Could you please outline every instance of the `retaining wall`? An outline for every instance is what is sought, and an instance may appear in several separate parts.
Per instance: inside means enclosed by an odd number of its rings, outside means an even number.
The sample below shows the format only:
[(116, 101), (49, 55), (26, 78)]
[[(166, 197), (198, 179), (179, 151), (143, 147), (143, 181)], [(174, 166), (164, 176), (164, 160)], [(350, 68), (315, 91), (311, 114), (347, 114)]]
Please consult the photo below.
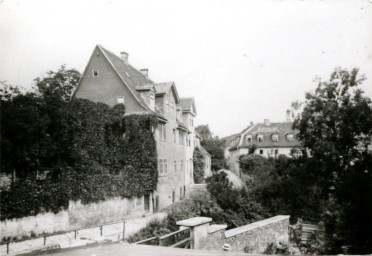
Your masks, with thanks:
[(53, 233), (63, 231), (67, 231), (87, 227), (95, 226), (110, 222), (119, 221), (127, 218), (140, 216), (145, 213), (144, 206), (143, 197), (130, 199), (124, 198), (116, 198), (96, 203), (83, 204), (79, 201), (69, 201), (69, 208), (56, 214), (48, 212), (46, 213), (40, 213), (35, 216), (30, 216), (22, 218), (7, 220), (0, 222), (0, 241), (5, 237), (15, 237), (30, 236), (32, 231), (36, 235), (44, 233)]

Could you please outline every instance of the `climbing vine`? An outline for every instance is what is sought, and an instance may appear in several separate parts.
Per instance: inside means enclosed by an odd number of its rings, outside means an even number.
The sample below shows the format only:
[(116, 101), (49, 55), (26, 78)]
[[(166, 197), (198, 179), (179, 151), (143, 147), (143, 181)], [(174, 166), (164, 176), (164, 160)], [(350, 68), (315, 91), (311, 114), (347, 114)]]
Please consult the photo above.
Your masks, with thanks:
[[(149, 114), (125, 115), (124, 105), (117, 105), (112, 108), (102, 103), (95, 103), (85, 99), (80, 99), (69, 102), (58, 102), (64, 111), (59, 111), (59, 117), (51, 116), (54, 112), (43, 111), (50, 106), (35, 96), (30, 96), (28, 101), (13, 101), (21, 110), (24, 106), (18, 104), (32, 105), (36, 113), (44, 113), (44, 115), (35, 115), (34, 123), (43, 123), (43, 130), (37, 128), (35, 135), (47, 138), (53, 146), (53, 153), (48, 147), (48, 143), (38, 144), (38, 152), (32, 151), (35, 144), (30, 143), (24, 145), (25, 156), (28, 150), (34, 153), (35, 162), (42, 163), (32, 170), (32, 175), (25, 173), (16, 180), (5, 190), (1, 191), (1, 220), (29, 216), (48, 211), (56, 213), (68, 207), (69, 200), (79, 200), (83, 203), (97, 202), (115, 197), (126, 197), (141, 196), (149, 193), (156, 189), (158, 176), (156, 143), (153, 134), (154, 129), (157, 124), (157, 116)], [(7, 149), (1, 157), (5, 157), (21, 146), (8, 139)], [(17, 166), (8, 161), (6, 167), (17, 172), (23, 166)], [(7, 102), (9, 112), (13, 109), (13, 102)], [(53, 158), (53, 164), (42, 164)], [(12, 122), (12, 129), (17, 128), (17, 122)], [(29, 136), (27, 140), (37, 141), (37, 137), (33, 138)], [(31, 169), (23, 164), (24, 169)], [(7, 130), (6, 124), (1, 127)], [(3, 173), (10, 173), (5, 169)]]

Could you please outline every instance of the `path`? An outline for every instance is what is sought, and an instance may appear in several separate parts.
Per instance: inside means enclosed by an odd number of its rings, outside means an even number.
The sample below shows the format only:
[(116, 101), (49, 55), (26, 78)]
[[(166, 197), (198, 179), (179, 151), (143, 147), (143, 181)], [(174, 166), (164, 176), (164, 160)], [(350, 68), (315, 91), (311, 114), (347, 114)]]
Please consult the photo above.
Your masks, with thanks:
[[(79, 230), (76, 239), (74, 237), (74, 232), (70, 232), (51, 236), (47, 238), (45, 245), (43, 237), (28, 240), (16, 243), (10, 243), (9, 251), (9, 255), (17, 255), (17, 254), (30, 252), (34, 250), (39, 250), (53, 247), (66, 248), (74, 247), (99, 243), (107, 241), (117, 241), (123, 238), (123, 223), (110, 224), (112, 225), (103, 226), (102, 236), (100, 235), (101, 231), (99, 227), (89, 229)], [(137, 232), (142, 228), (146, 226), (147, 223), (156, 218), (161, 219), (166, 218), (166, 213), (158, 213), (144, 217), (134, 218), (126, 220), (125, 227), (125, 239)], [(6, 245), (0, 245), (0, 255), (6, 255)]]

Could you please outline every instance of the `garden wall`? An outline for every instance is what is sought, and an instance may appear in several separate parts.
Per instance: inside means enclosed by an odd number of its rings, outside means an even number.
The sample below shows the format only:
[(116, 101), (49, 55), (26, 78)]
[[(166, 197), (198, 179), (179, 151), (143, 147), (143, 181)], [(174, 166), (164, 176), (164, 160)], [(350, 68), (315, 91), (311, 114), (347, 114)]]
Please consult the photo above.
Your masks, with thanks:
[(87, 227), (96, 226), (105, 223), (119, 221), (127, 218), (140, 216), (145, 213), (143, 197), (129, 199), (125, 198), (116, 198), (96, 203), (83, 204), (79, 201), (70, 201), (69, 206), (67, 210), (63, 210), (56, 214), (48, 212), (49, 213), (41, 213), (35, 216), (30, 216), (22, 218), (2, 221), (0, 224), (0, 241), (5, 237), (15, 237), (30, 236), (32, 231), (36, 235), (44, 233), (51, 233), (63, 231), (67, 231)]

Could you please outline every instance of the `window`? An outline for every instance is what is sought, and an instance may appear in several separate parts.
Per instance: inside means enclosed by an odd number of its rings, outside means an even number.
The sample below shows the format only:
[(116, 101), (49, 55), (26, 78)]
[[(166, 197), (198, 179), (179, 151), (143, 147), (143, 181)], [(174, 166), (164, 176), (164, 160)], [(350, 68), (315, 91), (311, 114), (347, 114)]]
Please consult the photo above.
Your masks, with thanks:
[(153, 92), (150, 92), (149, 99), (149, 105), (152, 110), (156, 109), (155, 108), (155, 97)]
[(287, 134), (287, 140), (290, 141), (294, 141), (294, 135), (292, 134)]
[(182, 173), (183, 170), (183, 160), (180, 160), (180, 169)]
[(182, 131), (179, 131), (179, 141), (181, 145), (184, 145), (184, 136)]
[(251, 143), (252, 141), (252, 135), (247, 135), (246, 137), (246, 141), (247, 143)]
[(169, 111), (169, 104), (168, 99), (165, 99), (165, 111), (163, 112), (168, 113)]
[(263, 150), (261, 148), (259, 151), (260, 155), (264, 154), (263, 153)]
[(177, 162), (178, 161), (174, 160), (174, 171), (176, 174), (177, 170)]
[(183, 197), (182, 192), (183, 192), (183, 188), (181, 186), (180, 188), (180, 199), (184, 198)]
[(92, 70), (93, 76), (96, 77), (98, 76), (98, 70)]
[(175, 112), (175, 106), (173, 102), (172, 103), (171, 101), (170, 106), (171, 111), (169, 111), (173, 114), (171, 115), (176, 115)]
[(166, 128), (165, 124), (160, 124), (159, 126), (158, 124), (159, 132), (160, 140), (162, 141), (166, 141)]
[(124, 104), (125, 101), (123, 96), (119, 96), (118, 98), (117, 96), (117, 104)]
[(275, 149), (275, 155), (278, 155), (278, 149)]
[(159, 174), (162, 174), (163, 172), (163, 159), (159, 159), (158, 170), (159, 168)]
[(176, 129), (173, 129), (173, 133), (174, 143), (176, 143), (176, 139), (177, 141), (176, 136), (177, 132), (176, 134)]
[(162, 160), (164, 161), (164, 171), (163, 169), (164, 173), (167, 173), (167, 160), (166, 159)]
[(190, 126), (193, 127), (193, 118), (194, 117), (190, 116)]
[(272, 135), (272, 139), (274, 142), (278, 142), (279, 141), (279, 137), (278, 134), (274, 134)]
[(258, 137), (257, 138), (258, 142), (263, 142), (263, 135), (261, 134), (256, 136)]

